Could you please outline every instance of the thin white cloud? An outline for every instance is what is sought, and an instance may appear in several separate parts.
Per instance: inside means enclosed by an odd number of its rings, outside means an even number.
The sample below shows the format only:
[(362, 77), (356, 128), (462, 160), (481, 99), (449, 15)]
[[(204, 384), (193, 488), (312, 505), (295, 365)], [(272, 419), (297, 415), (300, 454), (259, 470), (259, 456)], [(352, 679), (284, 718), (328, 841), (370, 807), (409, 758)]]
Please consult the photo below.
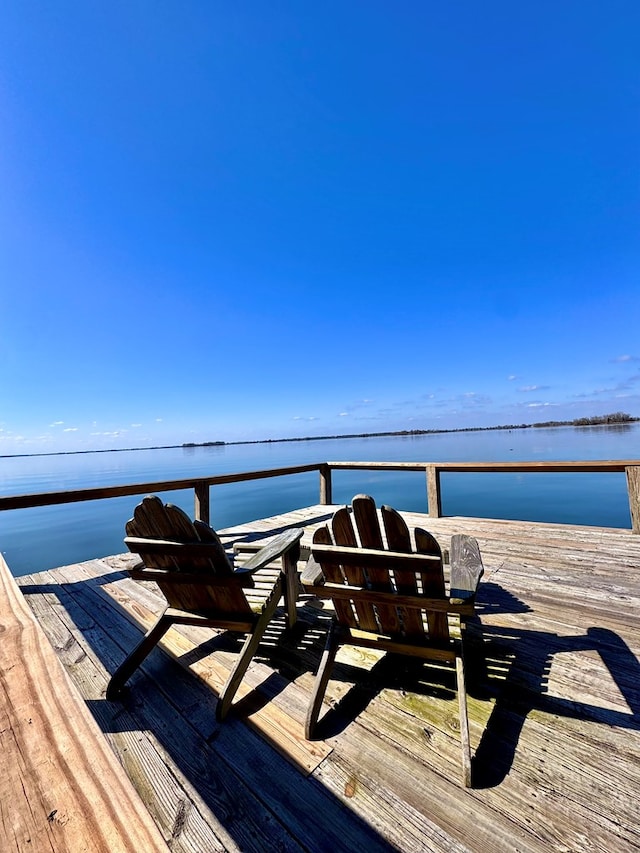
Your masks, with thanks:
[(631, 392), (635, 390), (634, 386), (640, 381), (640, 373), (628, 377), (625, 381), (616, 383), (615, 385), (599, 387), (586, 392), (574, 394), (573, 397), (582, 399), (594, 397), (606, 394), (612, 394), (615, 396), (627, 396), (626, 392)]
[(65, 423), (62, 421), (57, 421), (50, 424), (50, 427), (53, 427), (62, 425)]
[(343, 410), (349, 413), (353, 413), (363, 408), (371, 405), (375, 401), (370, 398), (360, 398), (354, 401), (343, 401)]
[(62, 431), (65, 432), (74, 432), (78, 431), (78, 428), (66, 428)]
[(596, 388), (588, 392), (583, 392), (572, 395), (574, 398), (581, 399), (587, 399), (598, 396), (604, 394), (609, 394), (613, 393), (617, 390), (619, 386), (614, 387), (606, 387)]
[(623, 363), (636, 362), (640, 361), (640, 357), (628, 354), (624, 354), (617, 357), (612, 360), (615, 363)]
[(475, 407), (486, 405), (490, 405), (492, 403), (492, 399), (490, 396), (476, 392), (467, 392), (453, 398), (449, 402), (456, 406), (461, 405), (465, 406), (470, 403)]
[(527, 393), (532, 392), (543, 390), (547, 390), (550, 386), (542, 385), (532, 385), (528, 386), (519, 387), (519, 391)]

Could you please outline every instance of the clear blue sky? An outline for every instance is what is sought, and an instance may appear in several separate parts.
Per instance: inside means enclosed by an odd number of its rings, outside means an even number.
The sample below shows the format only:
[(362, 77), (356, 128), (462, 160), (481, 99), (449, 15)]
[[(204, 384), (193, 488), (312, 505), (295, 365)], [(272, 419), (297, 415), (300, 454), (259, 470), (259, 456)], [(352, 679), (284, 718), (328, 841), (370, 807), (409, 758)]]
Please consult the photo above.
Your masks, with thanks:
[(623, 410), (640, 416), (640, 3), (636, 0), (560, 0), (520, 3), (509, 0), (344, 0), (319, 3), (300, 0), (82, 2), (18, 0), (0, 11), (0, 453), (536, 422)]

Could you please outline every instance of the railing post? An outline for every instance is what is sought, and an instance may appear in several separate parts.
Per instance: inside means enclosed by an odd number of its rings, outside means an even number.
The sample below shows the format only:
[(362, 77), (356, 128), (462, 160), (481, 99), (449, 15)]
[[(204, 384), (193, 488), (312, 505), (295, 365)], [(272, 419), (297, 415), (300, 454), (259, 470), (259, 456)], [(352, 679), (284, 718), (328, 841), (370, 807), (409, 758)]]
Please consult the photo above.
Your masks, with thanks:
[(319, 470), (320, 478), (320, 504), (324, 505), (328, 505), (332, 504), (332, 474), (331, 469), (327, 463), (321, 465)]
[(201, 482), (194, 485), (195, 500), (194, 501), (194, 510), (195, 518), (204, 522), (210, 525), (210, 484)]
[(627, 466), (625, 469), (632, 526), (632, 533), (640, 534), (640, 466)]
[(428, 516), (440, 518), (442, 514), (441, 503), (440, 478), (440, 470), (434, 465), (430, 465), (426, 467), (427, 485), (428, 509)]

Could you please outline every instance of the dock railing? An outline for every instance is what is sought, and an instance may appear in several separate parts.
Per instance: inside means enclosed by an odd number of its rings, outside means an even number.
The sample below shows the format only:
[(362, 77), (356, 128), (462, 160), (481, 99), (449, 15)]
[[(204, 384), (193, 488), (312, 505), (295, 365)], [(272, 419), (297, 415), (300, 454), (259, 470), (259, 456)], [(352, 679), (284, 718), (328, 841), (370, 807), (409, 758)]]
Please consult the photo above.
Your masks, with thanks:
[(633, 533), (640, 533), (640, 460), (590, 460), (583, 461), (487, 462), (392, 462), (370, 461), (335, 461), (201, 477), (39, 493), (5, 496), (0, 497), (0, 511), (36, 507), (143, 494), (194, 489), (194, 517), (209, 523), (211, 515), (211, 487), (221, 485), (275, 477), (288, 476), (315, 471), (319, 471), (319, 504), (332, 504), (332, 472), (339, 470), (414, 471), (425, 472), (428, 512), (430, 517), (442, 517), (442, 493), (441, 474), (446, 473), (625, 473)]
[(394, 470), (424, 471), (426, 475), (426, 483), (428, 503), (428, 516), (435, 517), (442, 517), (442, 494), (441, 473), (622, 473), (626, 474), (627, 488), (633, 533), (640, 533), (640, 460), (589, 460), (585, 461), (478, 462), (327, 462), (328, 482), (321, 487), (326, 493), (331, 494), (331, 471), (339, 469)]

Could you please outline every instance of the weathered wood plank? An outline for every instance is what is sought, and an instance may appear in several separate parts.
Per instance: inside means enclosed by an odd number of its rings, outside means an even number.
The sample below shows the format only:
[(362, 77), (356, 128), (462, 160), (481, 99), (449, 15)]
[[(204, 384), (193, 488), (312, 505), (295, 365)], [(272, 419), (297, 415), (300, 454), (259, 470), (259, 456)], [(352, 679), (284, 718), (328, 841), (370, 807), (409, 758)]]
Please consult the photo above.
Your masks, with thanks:
[(65, 672), (11, 576), (4, 560), (0, 555), (0, 622), (2, 629), (0, 648), (0, 741), (3, 771), (0, 777), (0, 849), (8, 851), (153, 851), (167, 850), (167, 846)]
[(633, 532), (637, 534), (640, 533), (640, 465), (626, 466), (626, 475)]
[[(146, 715), (143, 723), (132, 708), (104, 701), (104, 692), (109, 674), (104, 666), (117, 658), (121, 650), (113, 640), (114, 635), (122, 635), (122, 623), (117, 634), (107, 615), (101, 620), (102, 611), (93, 601), (88, 609), (83, 607), (82, 596), (70, 596), (58, 585), (58, 593), (38, 593), (36, 585), (28, 588), (29, 604), (57, 653), (65, 665), (145, 805), (171, 846), (172, 853), (190, 853), (194, 850), (224, 851), (228, 849), (227, 834), (206, 803), (206, 773), (202, 778), (200, 789), (196, 793), (186, 785), (180, 768), (168, 759), (167, 751), (153, 734), (163, 726), (175, 727), (175, 720), (171, 718), (171, 709), (161, 709), (157, 717), (163, 721), (156, 724), (155, 705), (150, 701), (155, 685), (147, 686), (144, 677), (135, 676), (136, 689), (140, 691), (136, 708), (144, 706)], [(220, 796), (224, 813), (232, 816), (234, 812)], [(188, 756), (201, 756), (201, 747), (189, 751)], [(242, 791), (234, 791), (235, 799), (241, 798)], [(42, 574), (37, 576), (37, 582), (44, 579)]]

